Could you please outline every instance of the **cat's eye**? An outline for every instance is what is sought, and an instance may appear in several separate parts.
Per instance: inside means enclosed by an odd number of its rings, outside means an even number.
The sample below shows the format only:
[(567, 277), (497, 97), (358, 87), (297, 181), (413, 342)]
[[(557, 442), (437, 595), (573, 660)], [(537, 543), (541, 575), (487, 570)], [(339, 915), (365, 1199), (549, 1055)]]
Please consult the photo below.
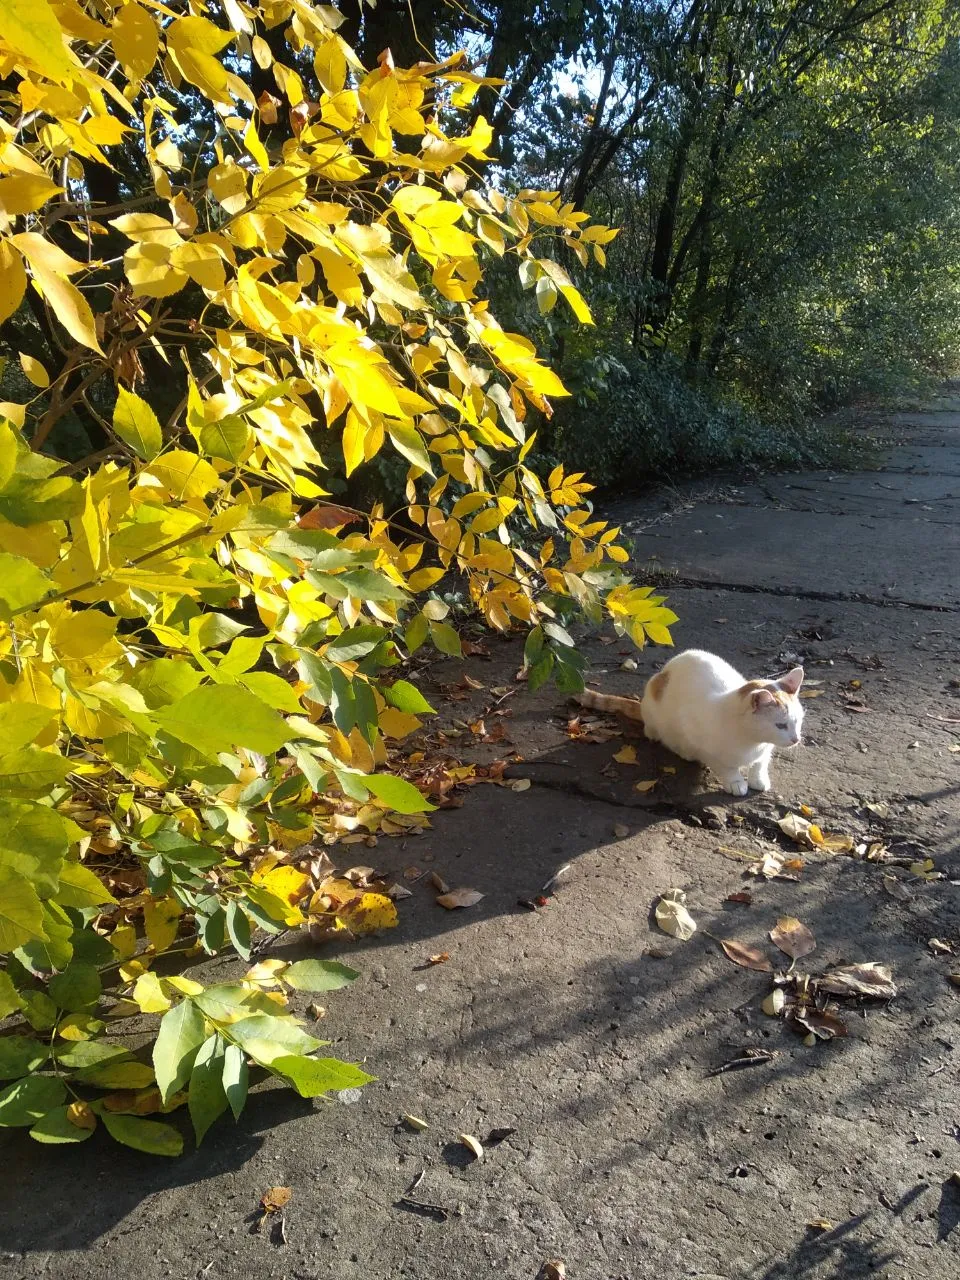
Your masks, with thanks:
[(776, 727), (781, 730), (785, 730), (789, 727), (786, 722), (777, 722)]

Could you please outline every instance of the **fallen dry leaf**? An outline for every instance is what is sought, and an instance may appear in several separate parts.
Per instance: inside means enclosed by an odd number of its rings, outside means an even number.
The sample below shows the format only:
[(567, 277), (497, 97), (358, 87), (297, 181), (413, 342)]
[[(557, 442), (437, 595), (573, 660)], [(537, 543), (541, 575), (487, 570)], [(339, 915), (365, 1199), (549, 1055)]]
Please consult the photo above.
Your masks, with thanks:
[(659, 898), (655, 910), (655, 916), (658, 926), (669, 935), (684, 941), (688, 940), (698, 927), (685, 906), (686, 894), (681, 889), (670, 889)]
[(823, 841), (823, 835), (819, 827), (811, 823), (801, 816), (789, 813), (777, 823), (783, 833), (796, 842), (807, 847), (814, 848), (819, 847)]
[(465, 907), (469, 907), (478, 903), (486, 895), (471, 888), (460, 888), (440, 895), (436, 899), (437, 904), (449, 910)]
[(636, 748), (632, 745), (626, 745), (613, 755), (613, 759), (618, 762), (624, 764), (637, 764)]
[(767, 879), (778, 878), (796, 881), (800, 877), (792, 872), (802, 871), (803, 863), (801, 859), (787, 859), (780, 853), (766, 851), (760, 861), (754, 862), (747, 868), (749, 874)]
[(960, 743), (953, 743), (948, 748), (949, 752), (956, 754), (960, 752)]
[(801, 691), (799, 695), (800, 699), (813, 699), (822, 696), (824, 691), (821, 689), (812, 689), (808, 688)]
[(477, 1161), (484, 1159), (484, 1148), (477, 1138), (468, 1134), (460, 1134), (459, 1140), (473, 1155)]
[(725, 901), (738, 904), (747, 905), (751, 905), (753, 900), (752, 894), (749, 891), (743, 890), (728, 895)]
[(565, 1263), (560, 1259), (550, 1259), (544, 1262), (535, 1280), (567, 1280), (567, 1274)]
[(757, 948), (729, 939), (718, 939), (722, 948), (729, 959), (742, 967), (763, 972), (772, 972), (773, 966), (770, 960)]
[(954, 950), (952, 945), (937, 938), (930, 938), (927, 944), (929, 949), (936, 954), (953, 954)]
[(405, 899), (413, 896), (412, 891), (397, 883), (389, 886), (386, 891), (388, 897), (395, 901)]
[(890, 808), (889, 803), (866, 803), (864, 807), (870, 812), (881, 819), (885, 819), (889, 816)]
[(768, 935), (776, 946), (794, 961), (811, 953), (816, 947), (816, 941), (812, 933), (807, 927), (794, 917), (781, 917), (774, 928)]
[(658, 782), (657, 778), (652, 780), (646, 780), (635, 783), (633, 789), (641, 793), (647, 793), (656, 787)]
[(823, 833), (819, 847), (827, 851), (837, 853), (849, 853), (853, 851), (854, 847), (854, 842), (851, 836), (845, 835), (838, 835)]
[(519, 778), (517, 779), (507, 780), (504, 784), (506, 787), (515, 792), (522, 792), (530, 789), (532, 784), (530, 778)]
[(889, 895), (901, 901), (912, 901), (912, 896), (902, 882), (892, 875), (884, 875), (882, 878), (882, 883), (885, 890)]
[(890, 968), (877, 962), (863, 962), (857, 964), (837, 966), (816, 980), (819, 989), (841, 996), (859, 996), (877, 999), (893, 999), (897, 994), (897, 989), (893, 981)]
[(409, 1128), (415, 1131), (422, 1131), (429, 1128), (428, 1123), (421, 1118), (405, 1112), (401, 1117), (401, 1122)]
[(954, 973), (946, 975), (949, 982), (955, 986), (960, 988), (960, 973)]
[(613, 832), (616, 837), (620, 839), (626, 838), (629, 834), (629, 827), (624, 824), (615, 824), (613, 828)]
[(450, 960), (450, 955), (446, 952), (430, 955), (428, 959), (430, 965), (439, 965), (445, 963)]
[(841, 1018), (829, 1011), (809, 1008), (795, 1009), (790, 1015), (789, 1020), (813, 1035), (818, 1039), (827, 1040), (847, 1036), (847, 1027)]
[(436, 872), (432, 872), (429, 877), (430, 883), (439, 893), (444, 894), (450, 892), (450, 887)]
[(833, 1230), (834, 1225), (831, 1221), (824, 1219), (817, 1219), (809, 1221), (805, 1224), (810, 1231), (825, 1232)]
[(69, 1123), (82, 1130), (92, 1130), (96, 1128), (97, 1118), (95, 1113), (86, 1101), (78, 1100), (70, 1104), (66, 1110), (66, 1117)]
[(786, 995), (782, 988), (774, 988), (763, 1001), (761, 1007), (763, 1012), (767, 1015), (773, 1017), (779, 1017), (783, 1011), (786, 1004)]
[(275, 1186), (267, 1190), (261, 1198), (260, 1203), (261, 1207), (265, 1213), (272, 1213), (280, 1211), (290, 1200), (292, 1196), (292, 1188), (282, 1186)]
[(812, 818), (814, 815), (814, 810), (809, 806), (805, 804), (801, 804), (799, 808), (801, 815), (808, 819)]

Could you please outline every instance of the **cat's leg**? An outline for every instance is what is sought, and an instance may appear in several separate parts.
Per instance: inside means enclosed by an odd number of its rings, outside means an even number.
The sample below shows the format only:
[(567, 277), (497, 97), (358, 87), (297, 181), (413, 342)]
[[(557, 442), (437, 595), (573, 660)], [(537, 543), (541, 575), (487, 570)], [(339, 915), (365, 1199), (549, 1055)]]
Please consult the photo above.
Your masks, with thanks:
[(750, 765), (747, 775), (748, 786), (752, 789), (765, 792), (771, 789), (771, 783), (769, 769), (772, 753), (772, 746), (767, 746), (756, 760)]
[(724, 791), (732, 795), (743, 796), (748, 793), (748, 784), (739, 768), (717, 762), (707, 764), (712, 772), (717, 776)]

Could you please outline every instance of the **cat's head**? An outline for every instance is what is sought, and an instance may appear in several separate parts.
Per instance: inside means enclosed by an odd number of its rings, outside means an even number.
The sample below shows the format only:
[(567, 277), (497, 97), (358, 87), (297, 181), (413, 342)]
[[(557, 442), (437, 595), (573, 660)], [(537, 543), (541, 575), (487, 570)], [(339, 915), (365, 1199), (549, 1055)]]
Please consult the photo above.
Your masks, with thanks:
[(744, 687), (749, 697), (751, 719), (758, 741), (781, 747), (796, 746), (800, 741), (804, 711), (798, 696), (804, 674), (802, 667), (796, 667), (784, 676), (772, 681), (752, 682)]

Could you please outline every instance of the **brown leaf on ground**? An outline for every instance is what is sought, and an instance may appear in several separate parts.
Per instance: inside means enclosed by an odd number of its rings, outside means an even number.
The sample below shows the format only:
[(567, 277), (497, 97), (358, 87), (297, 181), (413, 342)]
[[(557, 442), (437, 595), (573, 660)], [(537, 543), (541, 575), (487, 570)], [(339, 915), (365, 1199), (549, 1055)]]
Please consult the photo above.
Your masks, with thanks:
[(774, 929), (770, 931), (769, 936), (776, 946), (794, 961), (811, 953), (816, 947), (816, 940), (809, 929), (794, 917), (781, 917)]
[(751, 905), (753, 901), (753, 896), (749, 891), (743, 890), (728, 895), (725, 900), (726, 902), (744, 905)]
[(770, 960), (757, 948), (744, 944), (732, 939), (718, 939), (721, 946), (727, 957), (739, 966), (762, 972), (772, 972), (773, 966)]
[(439, 965), (445, 963), (451, 958), (448, 952), (443, 952), (428, 956), (428, 961), (430, 965)]
[(826, 1040), (844, 1037), (848, 1035), (846, 1024), (835, 1014), (827, 1010), (819, 1010), (807, 1007), (795, 1009), (788, 1017), (788, 1021), (795, 1024), (804, 1031), (810, 1033), (819, 1039)]
[(897, 994), (897, 988), (893, 981), (890, 968), (877, 962), (865, 962), (835, 967), (816, 980), (817, 988), (841, 996), (859, 996), (877, 999), (893, 999)]
[(436, 903), (449, 910), (472, 906), (478, 903), (485, 895), (472, 888), (461, 888), (438, 895)]
[(441, 894), (446, 894), (450, 892), (450, 887), (436, 872), (432, 872), (429, 877), (431, 885)]
[(292, 1188), (283, 1186), (276, 1186), (267, 1190), (261, 1198), (260, 1203), (261, 1207), (265, 1213), (279, 1212), (292, 1198)]
[(626, 838), (629, 834), (629, 827), (624, 824), (614, 824), (613, 831), (614, 836), (620, 839)]

